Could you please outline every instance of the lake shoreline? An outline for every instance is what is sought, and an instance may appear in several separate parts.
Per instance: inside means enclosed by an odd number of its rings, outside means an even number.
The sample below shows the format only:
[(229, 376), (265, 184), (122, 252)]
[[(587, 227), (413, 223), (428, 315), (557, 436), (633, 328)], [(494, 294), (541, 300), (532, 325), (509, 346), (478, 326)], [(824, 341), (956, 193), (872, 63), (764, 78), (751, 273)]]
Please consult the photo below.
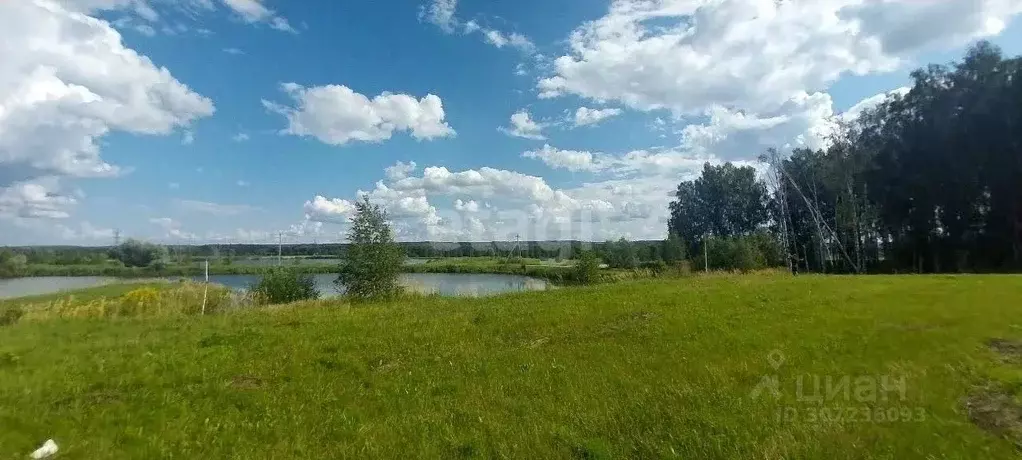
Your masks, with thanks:
[[(399, 282), (408, 292), (421, 295), (436, 295), (456, 297), (465, 296), (477, 297), (512, 292), (547, 290), (553, 288), (553, 284), (545, 280), (521, 275), (493, 274), (405, 273), (400, 275)], [(0, 280), (0, 303), (30, 297), (52, 295), (73, 295), (77, 292), (103, 286), (110, 286), (155, 283), (202, 282), (204, 276), (178, 276), (143, 278), (87, 277), (29, 277)], [(234, 274), (222, 275), (210, 274), (208, 282), (243, 293), (258, 281), (259, 275), (242, 275)], [(343, 289), (335, 285), (336, 276), (332, 274), (313, 274), (314, 281), (321, 298), (331, 298), (343, 295)]]

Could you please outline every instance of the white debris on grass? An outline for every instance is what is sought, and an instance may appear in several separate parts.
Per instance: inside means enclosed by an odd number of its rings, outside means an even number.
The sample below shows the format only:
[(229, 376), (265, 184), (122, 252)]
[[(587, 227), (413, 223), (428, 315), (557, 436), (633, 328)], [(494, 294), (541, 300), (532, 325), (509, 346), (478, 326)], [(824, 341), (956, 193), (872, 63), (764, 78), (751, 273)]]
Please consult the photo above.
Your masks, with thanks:
[(52, 439), (48, 439), (42, 446), (36, 450), (31, 454), (31, 458), (37, 460), (44, 459), (53, 455), (58, 451), (58, 446)]

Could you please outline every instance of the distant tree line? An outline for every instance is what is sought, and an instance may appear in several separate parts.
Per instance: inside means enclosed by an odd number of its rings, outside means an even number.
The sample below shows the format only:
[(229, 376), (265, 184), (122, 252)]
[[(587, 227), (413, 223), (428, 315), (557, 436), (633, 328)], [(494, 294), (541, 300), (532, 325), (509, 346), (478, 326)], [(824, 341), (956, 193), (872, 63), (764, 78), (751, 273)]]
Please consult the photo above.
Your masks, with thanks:
[[(798, 149), (785, 157), (771, 150), (760, 158), (771, 167), (762, 181), (752, 167), (727, 164), (717, 166), (706, 165), (700, 178), (679, 184), (671, 211), (669, 231), (685, 241), (694, 256), (704, 250), (710, 266), (750, 258), (803, 271), (840, 272), (959, 272), (1019, 271), (1022, 265), (1022, 58), (1004, 59), (997, 48), (984, 41), (971, 48), (960, 63), (932, 66), (912, 72), (913, 85), (905, 95), (895, 95), (842, 126), (827, 150)], [(715, 246), (727, 247), (728, 257), (713, 252)]]

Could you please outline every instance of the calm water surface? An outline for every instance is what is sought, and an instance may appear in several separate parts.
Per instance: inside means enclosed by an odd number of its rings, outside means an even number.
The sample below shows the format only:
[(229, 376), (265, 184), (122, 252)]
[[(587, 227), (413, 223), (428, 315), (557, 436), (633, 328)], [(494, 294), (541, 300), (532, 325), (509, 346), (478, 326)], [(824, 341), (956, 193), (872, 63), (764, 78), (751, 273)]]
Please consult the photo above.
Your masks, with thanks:
[[(400, 275), (400, 284), (410, 291), (425, 294), (438, 294), (448, 296), (479, 296), (510, 292), (545, 290), (549, 286), (545, 280), (517, 275), (495, 274), (455, 274), (412, 273)], [(210, 281), (243, 291), (259, 280), (259, 275), (210, 275)], [(334, 274), (317, 274), (313, 277), (322, 297), (336, 296), (341, 294), (334, 282), (338, 275)], [(194, 277), (193, 279), (201, 281), (203, 277)]]
[[(549, 287), (545, 280), (516, 275), (494, 274), (449, 274), (415, 273), (400, 275), (400, 283), (407, 289), (414, 292), (426, 294), (438, 294), (448, 296), (479, 296), (510, 292), (544, 290)], [(82, 277), (33, 277), (9, 279), (0, 279), (0, 299), (47, 294), (62, 291), (91, 287), (118, 281), (117, 278), (86, 276)], [(240, 290), (244, 290), (259, 280), (259, 275), (210, 275), (210, 281)], [(313, 274), (318, 289), (323, 297), (337, 296), (341, 293), (334, 284), (335, 274)], [(192, 279), (201, 281), (203, 277), (193, 277)]]
[(40, 295), (69, 290), (73, 290), (97, 286), (114, 282), (118, 278), (91, 276), (79, 276), (77, 277), (32, 277), (8, 279), (0, 279), (0, 299), (18, 297)]

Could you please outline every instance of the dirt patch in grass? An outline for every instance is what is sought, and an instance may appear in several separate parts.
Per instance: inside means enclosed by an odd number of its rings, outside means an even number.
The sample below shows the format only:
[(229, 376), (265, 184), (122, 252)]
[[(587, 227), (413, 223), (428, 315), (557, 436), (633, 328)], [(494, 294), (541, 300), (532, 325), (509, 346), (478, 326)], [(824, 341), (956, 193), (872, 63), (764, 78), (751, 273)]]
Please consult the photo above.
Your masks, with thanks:
[(527, 348), (534, 349), (539, 347), (550, 341), (549, 340), (549, 337), (540, 337), (540, 338), (530, 341), (526, 344)]
[(1016, 447), (1022, 449), (1022, 406), (1011, 395), (998, 390), (984, 389), (975, 392), (966, 399), (965, 405), (969, 419), (983, 430), (1005, 438), (1014, 443)]
[(617, 333), (644, 328), (660, 316), (658, 313), (645, 311), (635, 311), (618, 315), (609, 321), (605, 323), (601, 333), (603, 335), (613, 335)]
[(995, 338), (988, 341), (988, 345), (992, 350), (1000, 355), (1004, 361), (1015, 363), (1022, 363), (1022, 341)]
[(239, 389), (251, 390), (260, 388), (264, 385), (262, 379), (252, 376), (240, 375), (232, 378), (230, 384), (231, 387)]

